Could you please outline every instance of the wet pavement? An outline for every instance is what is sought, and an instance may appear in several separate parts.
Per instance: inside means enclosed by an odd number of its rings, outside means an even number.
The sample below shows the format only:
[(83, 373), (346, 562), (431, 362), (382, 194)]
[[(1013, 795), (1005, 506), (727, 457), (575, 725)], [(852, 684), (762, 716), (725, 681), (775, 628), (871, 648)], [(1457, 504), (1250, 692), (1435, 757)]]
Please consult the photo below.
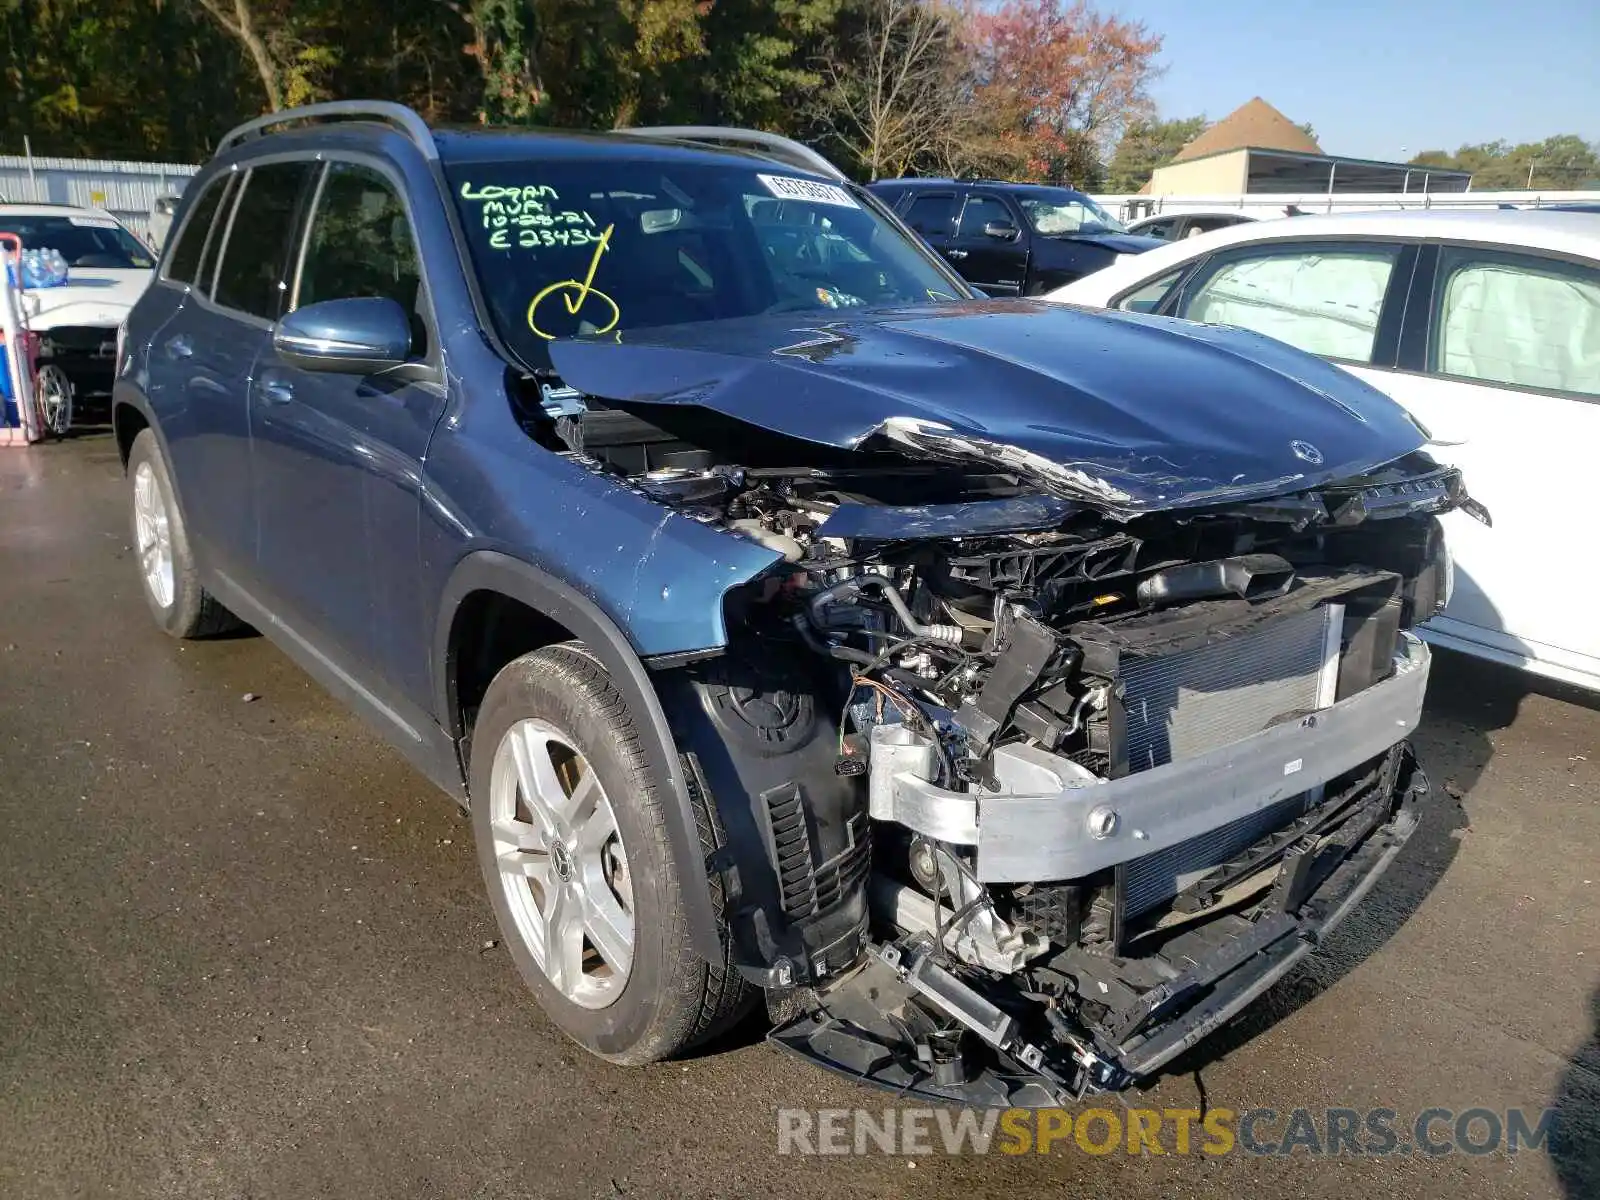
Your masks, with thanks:
[(457, 810), (258, 636), (180, 645), (155, 630), (138, 591), (116, 447), (104, 434), (0, 455), (0, 1197), (488, 1197), (741, 1196), (803, 1197), (1178, 1196), (1600, 1196), (1600, 702), (1441, 654), (1418, 749), (1438, 791), (1424, 826), (1371, 898), (1307, 967), (1129, 1103), (1147, 1108), (1276, 1109), (1260, 1141), (1279, 1139), (1293, 1108), (1395, 1109), (1402, 1129), (1424, 1108), (1559, 1110), (1555, 1150), (1426, 1156), (1090, 1155), (1065, 1138), (1050, 1155), (780, 1157), (777, 1108), (868, 1108), (875, 1115), (894, 1102), (767, 1049), (755, 1022), (695, 1060), (626, 1071), (587, 1057), (545, 1022), (521, 989), (484, 901), (467, 823)]

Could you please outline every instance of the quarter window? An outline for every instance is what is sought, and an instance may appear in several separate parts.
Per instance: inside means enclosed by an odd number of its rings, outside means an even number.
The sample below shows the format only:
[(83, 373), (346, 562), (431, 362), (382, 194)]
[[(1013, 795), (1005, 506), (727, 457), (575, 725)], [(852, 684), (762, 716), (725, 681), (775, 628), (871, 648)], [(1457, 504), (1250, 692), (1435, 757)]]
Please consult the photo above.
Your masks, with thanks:
[(1185, 297), (1181, 315), (1196, 321), (1236, 326), (1271, 336), (1310, 353), (1358, 363), (1371, 363), (1382, 304), (1396, 260), (1397, 248), (1295, 249), (1226, 260), (1209, 272)]
[(219, 304), (270, 320), (278, 318), (286, 288), (285, 276), (302, 190), (315, 166), (308, 162), (272, 163), (250, 169), (233, 214), (218, 270), (213, 298)]
[(1600, 269), (1514, 256), (1487, 256), (1470, 250), (1445, 250), (1441, 260), (1441, 290), (1432, 368), (1444, 374), (1506, 385), (1600, 397)]
[(195, 200), (191, 214), (167, 257), (166, 278), (181, 283), (194, 283), (199, 276), (199, 267), (206, 241), (230, 179), (227, 175), (212, 180)]

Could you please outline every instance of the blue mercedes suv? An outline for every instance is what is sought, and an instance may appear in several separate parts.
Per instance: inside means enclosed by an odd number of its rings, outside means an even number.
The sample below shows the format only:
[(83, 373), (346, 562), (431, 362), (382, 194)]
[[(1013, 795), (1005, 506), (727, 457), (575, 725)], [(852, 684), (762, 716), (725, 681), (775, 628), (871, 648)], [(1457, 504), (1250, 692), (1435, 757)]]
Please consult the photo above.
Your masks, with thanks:
[(810, 149), (767, 133), (695, 127), (584, 134), (437, 130), (391, 103), (342, 102), (263, 117), (232, 132), (188, 189), (157, 275), (121, 335), (113, 404), (144, 590), (157, 624), (180, 639), (252, 625), (358, 712), (470, 813), (486, 887), (512, 959), (550, 1019), (596, 1055), (636, 1064), (683, 1052), (764, 1000), (777, 1044), (873, 1084), (961, 1103), (1052, 1104), (1154, 1072), (1285, 973), (1366, 893), (1414, 828), (1426, 788), (1404, 741), (1417, 723), (1430, 659), (1408, 628), (1442, 606), (1451, 574), (1436, 515), (1475, 504), (1401, 408), (1337, 368), (1265, 337), (1156, 317), (978, 297), (879, 201)]

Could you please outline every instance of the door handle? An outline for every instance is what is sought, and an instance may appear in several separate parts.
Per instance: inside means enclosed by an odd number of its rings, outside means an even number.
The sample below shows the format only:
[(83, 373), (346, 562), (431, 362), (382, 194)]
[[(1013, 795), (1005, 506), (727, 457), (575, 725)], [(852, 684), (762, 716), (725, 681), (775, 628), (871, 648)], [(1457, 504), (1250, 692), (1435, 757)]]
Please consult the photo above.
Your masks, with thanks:
[(173, 360), (187, 359), (193, 355), (193, 347), (191, 339), (185, 334), (179, 334), (167, 341), (164, 346), (167, 357)]
[(260, 394), (266, 403), (274, 405), (284, 405), (293, 401), (294, 393), (292, 385), (286, 381), (280, 379), (270, 378), (263, 381), (260, 386)]
[(968, 251), (957, 249), (948, 249), (944, 252), (949, 259), (961, 259), (968, 256)]

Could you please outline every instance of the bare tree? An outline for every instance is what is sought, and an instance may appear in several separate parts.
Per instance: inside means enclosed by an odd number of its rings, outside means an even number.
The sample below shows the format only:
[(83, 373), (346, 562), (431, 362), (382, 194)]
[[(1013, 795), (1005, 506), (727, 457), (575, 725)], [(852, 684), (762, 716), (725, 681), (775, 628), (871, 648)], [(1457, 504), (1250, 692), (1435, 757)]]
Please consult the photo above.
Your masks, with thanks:
[(903, 174), (915, 164), (947, 166), (957, 157), (970, 110), (971, 88), (959, 13), (932, 0), (869, 0), (858, 33), (823, 64), (824, 83), (817, 116), (843, 142), (852, 148), (872, 178)]

